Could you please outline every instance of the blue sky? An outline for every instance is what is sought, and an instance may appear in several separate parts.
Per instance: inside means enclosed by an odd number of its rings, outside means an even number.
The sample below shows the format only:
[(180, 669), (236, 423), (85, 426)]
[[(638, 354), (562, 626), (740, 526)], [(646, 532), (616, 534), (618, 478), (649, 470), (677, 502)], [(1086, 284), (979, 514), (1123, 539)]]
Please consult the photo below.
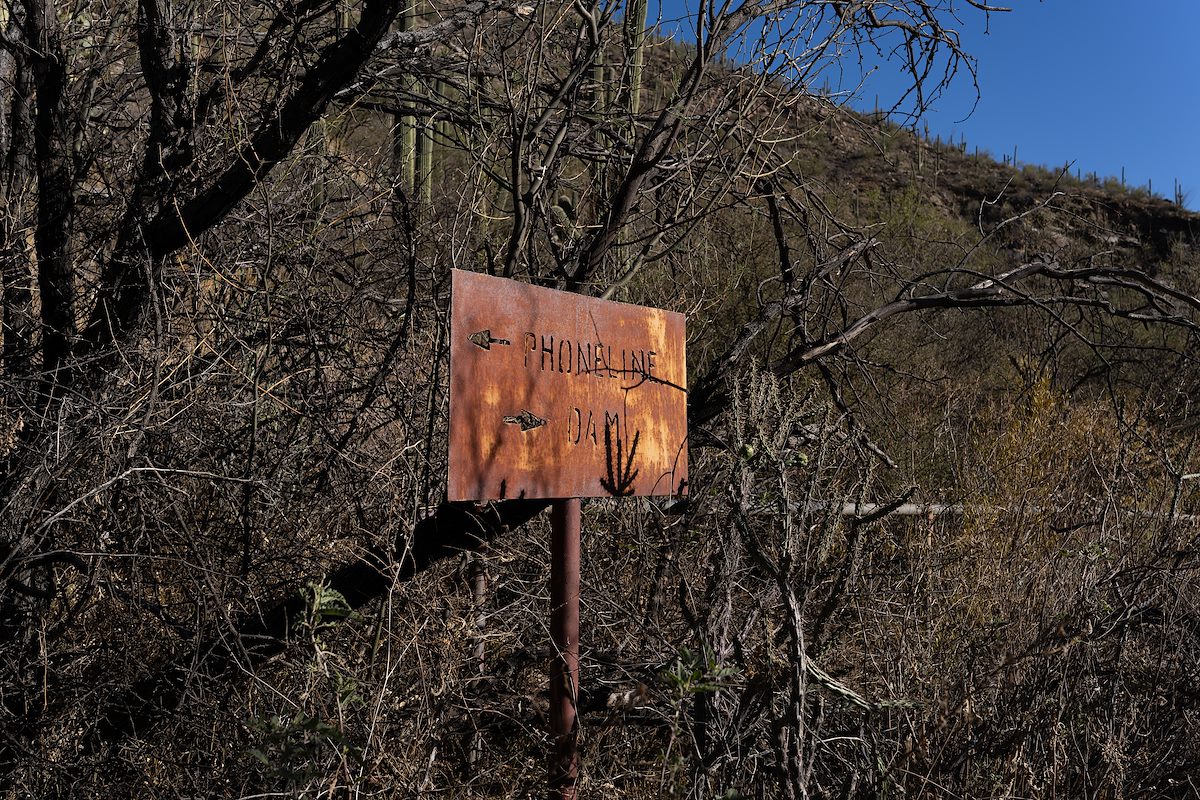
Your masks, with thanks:
[[(1145, 186), (1150, 180), (1157, 195), (1174, 198), (1174, 180), (1181, 181), (1190, 209), (1200, 209), (1200, 0), (988, 0), (1014, 10), (986, 16), (961, 0), (953, 0), (964, 49), (978, 58), (979, 97), (964, 74), (918, 126), (946, 138), (965, 136), (969, 147), (989, 150), (997, 160), (1017, 147), (1019, 162), (1058, 167), (1071, 160), (1081, 172), (1119, 178), (1123, 167), (1127, 184)], [(895, 66), (884, 65), (868, 77), (857, 98), (846, 99), (851, 106), (870, 111), (878, 94), (880, 106), (887, 108), (903, 93), (905, 84)], [(663, 7), (694, 6), (694, 0), (662, 0)], [(831, 71), (828, 78), (836, 89), (837, 76)], [(858, 76), (844, 76), (852, 84)]]
[[(1151, 180), (1155, 193), (1173, 199), (1175, 178), (1181, 182), (1190, 208), (1200, 208), (1200, 8), (1198, 0), (1120, 0), (1009, 0), (1010, 13), (990, 15), (990, 21), (962, 2), (960, 31), (965, 49), (978, 58), (979, 99), (972, 115), (976, 94), (969, 82), (960, 80), (926, 118), (931, 133), (957, 139), (961, 136), (998, 157), (1018, 147), (1018, 160), (1050, 166), (1072, 161), (1085, 173), (1119, 177), (1123, 166), (1127, 183), (1144, 186)], [(854, 106), (870, 108), (878, 92), (882, 106), (903, 91), (895, 69), (886, 67), (870, 77)]]

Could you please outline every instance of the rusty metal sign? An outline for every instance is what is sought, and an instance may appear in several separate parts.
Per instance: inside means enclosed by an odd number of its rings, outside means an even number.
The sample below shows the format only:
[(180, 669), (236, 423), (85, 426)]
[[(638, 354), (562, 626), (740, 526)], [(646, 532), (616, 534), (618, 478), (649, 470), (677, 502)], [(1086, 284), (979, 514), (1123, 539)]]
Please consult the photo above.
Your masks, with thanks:
[(686, 494), (687, 487), (686, 375), (684, 317), (678, 313), (597, 299), (456, 269), (452, 275), (448, 500), (471, 500)]

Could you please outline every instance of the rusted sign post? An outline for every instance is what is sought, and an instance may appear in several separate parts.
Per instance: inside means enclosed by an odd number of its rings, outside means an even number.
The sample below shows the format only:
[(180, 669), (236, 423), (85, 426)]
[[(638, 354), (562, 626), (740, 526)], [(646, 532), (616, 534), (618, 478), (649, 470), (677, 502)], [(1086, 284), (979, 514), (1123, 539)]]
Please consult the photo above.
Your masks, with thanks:
[(550, 798), (574, 798), (578, 770), (576, 701), (579, 683), (580, 560), (581, 505), (580, 498), (556, 499), (551, 508), (551, 573), (550, 582), (551, 616), (550, 634), (556, 654), (549, 671), (549, 724), (553, 745), (549, 770)]
[(557, 656), (550, 669), (551, 729), (556, 748), (550, 768), (551, 797), (573, 799), (578, 771), (576, 705), (579, 682), (579, 566), (580, 498), (684, 494), (687, 490), (686, 376), (684, 320), (681, 314), (590, 298), (455, 269), (452, 275), (448, 500), (552, 499), (551, 586), (551, 634)]

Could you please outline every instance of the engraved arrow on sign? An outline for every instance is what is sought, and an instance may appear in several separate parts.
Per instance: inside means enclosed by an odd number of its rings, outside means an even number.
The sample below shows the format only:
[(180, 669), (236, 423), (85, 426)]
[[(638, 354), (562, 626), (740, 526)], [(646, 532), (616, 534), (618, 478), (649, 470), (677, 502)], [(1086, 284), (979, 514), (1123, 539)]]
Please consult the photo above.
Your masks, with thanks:
[(533, 429), (540, 427), (546, 424), (547, 420), (539, 417), (531, 412), (523, 409), (519, 415), (507, 415), (503, 417), (503, 422), (507, 424), (515, 424), (519, 425), (522, 432), (526, 432)]
[(468, 336), (469, 341), (482, 349), (490, 350), (492, 344), (508, 346), (512, 344), (508, 339), (492, 338), (490, 329), (486, 329), (472, 333)]

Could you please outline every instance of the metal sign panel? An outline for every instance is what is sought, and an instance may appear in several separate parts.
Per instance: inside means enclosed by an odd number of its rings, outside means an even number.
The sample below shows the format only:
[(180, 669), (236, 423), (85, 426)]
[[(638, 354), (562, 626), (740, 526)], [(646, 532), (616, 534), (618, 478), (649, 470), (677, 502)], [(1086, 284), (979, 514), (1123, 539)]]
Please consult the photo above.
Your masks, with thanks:
[(686, 494), (687, 487), (686, 363), (683, 314), (597, 299), (456, 269), (452, 275), (448, 500), (471, 500)]

